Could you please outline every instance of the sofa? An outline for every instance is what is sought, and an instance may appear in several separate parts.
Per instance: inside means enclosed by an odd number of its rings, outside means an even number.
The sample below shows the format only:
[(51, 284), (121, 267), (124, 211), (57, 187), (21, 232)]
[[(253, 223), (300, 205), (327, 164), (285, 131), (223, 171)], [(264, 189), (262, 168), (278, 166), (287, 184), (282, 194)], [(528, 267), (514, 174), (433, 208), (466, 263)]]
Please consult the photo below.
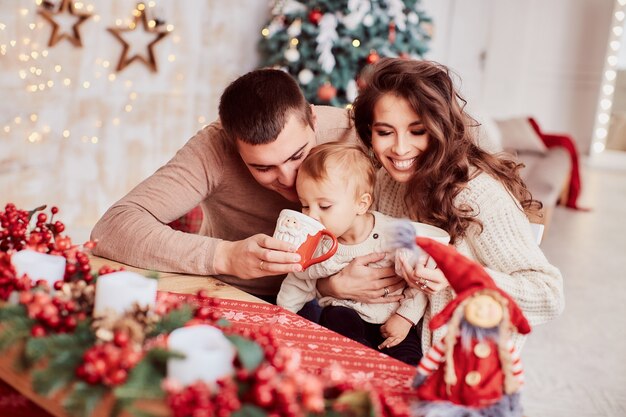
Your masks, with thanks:
[[(560, 201), (565, 202), (567, 197), (572, 169), (572, 157), (566, 148), (561, 146), (547, 146), (545, 136), (556, 136), (543, 134), (535, 120), (528, 117), (521, 117), (499, 120), (495, 120), (485, 116), (475, 116), (480, 125), (478, 127), (478, 140), (481, 147), (493, 153), (505, 152), (511, 155), (524, 166), (519, 173), (535, 200), (542, 201), (543, 207), (541, 215), (537, 217), (530, 217), (531, 223), (543, 224), (546, 231), (555, 207)], [(568, 138), (564, 134), (557, 137)]]

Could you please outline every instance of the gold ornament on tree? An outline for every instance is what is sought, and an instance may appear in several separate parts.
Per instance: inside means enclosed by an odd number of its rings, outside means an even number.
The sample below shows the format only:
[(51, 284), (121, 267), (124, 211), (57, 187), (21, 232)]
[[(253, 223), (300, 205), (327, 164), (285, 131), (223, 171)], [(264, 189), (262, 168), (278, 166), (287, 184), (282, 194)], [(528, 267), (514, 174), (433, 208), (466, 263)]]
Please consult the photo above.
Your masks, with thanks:
[[(43, 17), (52, 27), (52, 31), (47, 46), (52, 47), (63, 39), (66, 39), (76, 47), (82, 47), (82, 42), (79, 30), (79, 26), (92, 16), (90, 13), (76, 11), (76, 7), (73, 0), (62, 0), (57, 10), (54, 12), (54, 4), (48, 1), (44, 2), (42, 7), (38, 9), (37, 13)], [(76, 22), (72, 26), (72, 33), (65, 33), (60, 30), (60, 26), (56, 19), (61, 15), (69, 15), (76, 18)]]
[[(121, 71), (134, 61), (142, 62), (145, 65), (153, 72), (157, 72), (157, 64), (154, 49), (155, 45), (168, 35), (172, 30), (170, 24), (166, 27), (163, 21), (156, 19), (149, 19), (147, 15), (146, 5), (143, 3), (139, 3), (133, 13), (133, 20), (128, 27), (110, 27), (106, 29), (122, 44), (123, 49), (116, 68), (117, 73)], [(138, 29), (140, 23), (143, 31), (153, 35), (154, 39), (147, 45), (147, 55), (135, 54), (129, 57), (130, 44), (124, 39), (123, 34), (134, 31)]]

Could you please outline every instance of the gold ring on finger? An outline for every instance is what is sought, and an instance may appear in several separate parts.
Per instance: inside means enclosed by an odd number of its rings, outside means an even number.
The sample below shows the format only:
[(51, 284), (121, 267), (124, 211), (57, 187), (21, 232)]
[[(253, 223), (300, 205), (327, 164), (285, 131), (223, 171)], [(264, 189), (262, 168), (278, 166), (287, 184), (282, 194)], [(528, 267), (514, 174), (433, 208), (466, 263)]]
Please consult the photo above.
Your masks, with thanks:
[(384, 293), (382, 297), (385, 298), (389, 295), (389, 291), (388, 287), (384, 287)]
[(259, 265), (259, 269), (264, 270), (264, 262), (265, 261), (261, 260)]

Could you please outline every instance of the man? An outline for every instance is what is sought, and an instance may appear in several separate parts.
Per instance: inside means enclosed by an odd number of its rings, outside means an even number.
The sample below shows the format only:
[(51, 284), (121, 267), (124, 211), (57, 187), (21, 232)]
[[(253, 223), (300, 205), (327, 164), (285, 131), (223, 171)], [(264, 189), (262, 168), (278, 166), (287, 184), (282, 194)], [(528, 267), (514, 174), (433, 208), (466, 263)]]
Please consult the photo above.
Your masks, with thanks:
[[(143, 268), (203, 275), (214, 275), (226, 282), (269, 301), (274, 301), (285, 273), (300, 271), (299, 256), (289, 244), (271, 237), (280, 210), (286, 208), (300, 210), (300, 205), (295, 189), (295, 178), (301, 162), (316, 144), (334, 140), (355, 141), (355, 133), (344, 110), (328, 107), (314, 107), (308, 104), (295, 81), (283, 71), (271, 69), (251, 71), (231, 83), (222, 94), (219, 107), (219, 120), (201, 130), (166, 164), (113, 205), (95, 225), (91, 237), (99, 242), (93, 254)], [(382, 255), (374, 254), (356, 260), (339, 274), (318, 284), (320, 291), (336, 297), (375, 302), (391, 302), (395, 297), (382, 297), (404, 285), (391, 268), (376, 269), (367, 267), (368, 263), (381, 259)], [(176, 231), (166, 225), (198, 205), (202, 207), (204, 218), (198, 236)]]

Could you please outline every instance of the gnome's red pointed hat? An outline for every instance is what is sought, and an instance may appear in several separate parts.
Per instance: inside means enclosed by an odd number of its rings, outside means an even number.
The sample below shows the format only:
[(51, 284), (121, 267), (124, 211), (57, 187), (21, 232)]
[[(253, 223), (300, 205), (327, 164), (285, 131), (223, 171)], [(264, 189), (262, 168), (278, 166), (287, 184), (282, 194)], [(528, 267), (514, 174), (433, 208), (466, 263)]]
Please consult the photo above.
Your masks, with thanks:
[(452, 246), (445, 245), (428, 238), (416, 237), (416, 243), (423, 249), (436, 261), (438, 268), (442, 270), (457, 295), (443, 310), (431, 319), (429, 327), (434, 330), (447, 323), (459, 304), (477, 291), (488, 289), (498, 292), (508, 301), (510, 320), (520, 334), (526, 334), (530, 332), (530, 326), (516, 302), (505, 292), (496, 286), (495, 283), (482, 266), (457, 252)]

